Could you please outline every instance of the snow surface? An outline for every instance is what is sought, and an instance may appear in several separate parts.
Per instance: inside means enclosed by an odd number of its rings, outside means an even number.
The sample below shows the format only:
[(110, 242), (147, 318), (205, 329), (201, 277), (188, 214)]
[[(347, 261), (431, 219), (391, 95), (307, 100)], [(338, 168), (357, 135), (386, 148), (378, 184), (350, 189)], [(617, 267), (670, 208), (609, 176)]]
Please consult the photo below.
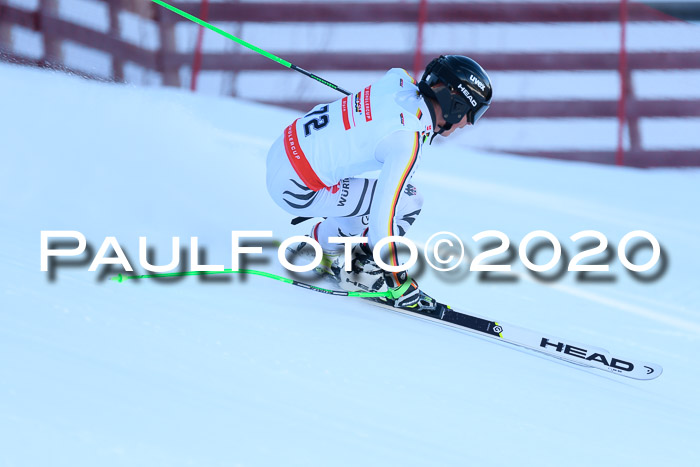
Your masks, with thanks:
[[(698, 289), (700, 170), (642, 170), (481, 154), (444, 141), (427, 150), (415, 181), (427, 201), (409, 236), (420, 244), (440, 229), (458, 233), (472, 254), (482, 248), (470, 236), (487, 229), (503, 230), (516, 245), (530, 230), (551, 230), (572, 257), (578, 249), (567, 237), (583, 229), (603, 231), (614, 247), (626, 232), (643, 228), (658, 237), (668, 260), (666, 272), (654, 281), (637, 281), (612, 258), (610, 282), (580, 282), (573, 272), (551, 282), (538, 282), (515, 260), (516, 282), (484, 282), (462, 267), (453, 275), (426, 270), (418, 276), (423, 289), (457, 308), (608, 349), (617, 354), (662, 364), (665, 373), (654, 381), (636, 381), (555, 361), (489, 340), (375, 308), (361, 301), (321, 295), (260, 277), (225, 276), (117, 283), (107, 280), (120, 269), (104, 267), (88, 273), (91, 256), (56, 269), (54, 278), (39, 269), (40, 230), (77, 230), (85, 234), (94, 254), (106, 236), (115, 236), (138, 271), (138, 236), (147, 236), (158, 264), (169, 263), (171, 236), (198, 237), (208, 263), (229, 266), (231, 230), (273, 230), (277, 239), (307, 232), (308, 224), (292, 228), (286, 215), (268, 197), (264, 188), (264, 158), (267, 148), (296, 113), (230, 99), (204, 97), (168, 89), (148, 89), (91, 82), (50, 72), (0, 65), (0, 233), (2, 237), (0, 288), (0, 466), (309, 465), (692, 465), (699, 455), (700, 293)], [(268, 246), (264, 257), (253, 257), (246, 266), (278, 272), (275, 249)], [(645, 263), (650, 251), (643, 248), (634, 260)], [(542, 265), (551, 256), (546, 249), (535, 260)]]

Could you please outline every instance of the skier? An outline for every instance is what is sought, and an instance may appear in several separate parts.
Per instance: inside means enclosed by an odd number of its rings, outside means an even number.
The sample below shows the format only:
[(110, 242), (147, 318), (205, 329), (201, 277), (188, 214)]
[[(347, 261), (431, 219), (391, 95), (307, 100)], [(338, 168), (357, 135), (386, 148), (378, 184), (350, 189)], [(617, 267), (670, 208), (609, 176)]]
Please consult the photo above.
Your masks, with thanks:
[[(360, 91), (328, 104), (321, 104), (288, 126), (270, 149), (267, 158), (267, 188), (274, 201), (283, 209), (296, 216), (326, 218), (312, 227), (311, 235), (322, 247), (324, 255), (319, 270), (333, 275), (345, 290), (383, 291), (397, 288), (410, 281), (403, 296), (385, 301), (396, 307), (429, 311), (435, 308), (435, 301), (420, 290), (416, 282), (404, 272), (390, 273), (381, 269), (373, 259), (372, 248), (384, 236), (404, 235), (421, 211), (422, 197), (410, 181), (418, 164), (424, 142), (431, 142), (436, 135), (449, 136), (458, 128), (475, 124), (488, 108), (492, 98), (492, 87), (489, 77), (480, 65), (468, 57), (449, 55), (431, 60), (418, 84), (404, 69), (392, 68), (378, 81)], [(368, 236), (368, 243), (354, 245), (352, 252), (352, 273), (344, 272), (344, 245), (329, 242), (328, 238), (338, 236)], [(390, 242), (388, 264), (399, 265), (396, 247)], [(378, 179), (358, 178), (359, 173), (380, 170)]]

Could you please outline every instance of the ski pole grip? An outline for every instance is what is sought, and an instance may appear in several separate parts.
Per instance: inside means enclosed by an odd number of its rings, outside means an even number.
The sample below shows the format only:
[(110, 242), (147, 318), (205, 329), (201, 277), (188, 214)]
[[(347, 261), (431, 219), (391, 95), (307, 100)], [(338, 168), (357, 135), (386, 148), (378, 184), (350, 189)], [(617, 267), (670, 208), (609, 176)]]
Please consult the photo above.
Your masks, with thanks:
[(412, 281), (411, 277), (407, 277), (407, 280), (399, 287), (395, 289), (389, 289), (390, 295), (391, 293), (391, 298), (396, 299), (400, 297), (407, 291), (410, 286), (412, 282)]

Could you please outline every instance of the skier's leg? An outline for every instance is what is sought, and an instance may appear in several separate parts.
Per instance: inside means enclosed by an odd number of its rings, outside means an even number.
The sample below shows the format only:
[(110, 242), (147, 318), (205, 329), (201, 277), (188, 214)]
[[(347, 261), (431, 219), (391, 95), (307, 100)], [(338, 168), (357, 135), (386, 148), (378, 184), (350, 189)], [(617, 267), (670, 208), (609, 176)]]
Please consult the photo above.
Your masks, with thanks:
[[(281, 137), (273, 145), (268, 154), (267, 163), (267, 188), (272, 198), (282, 208), (294, 216), (315, 217), (327, 217), (324, 221), (314, 226), (311, 233), (324, 249), (323, 270), (335, 274), (340, 269), (334, 260), (340, 256), (342, 245), (328, 242), (328, 237), (348, 235), (362, 235), (367, 227), (376, 183), (375, 179), (353, 178), (344, 179), (333, 186), (316, 192), (305, 186), (290, 164), (284, 151)], [(396, 232), (403, 236), (413, 223), (420, 212), (422, 205), (422, 198), (413, 185), (408, 184), (401, 196), (395, 214)], [(342, 287), (351, 286), (368, 289), (376, 289), (378, 285), (386, 289), (387, 285), (394, 288), (400, 285), (377, 280), (383, 272), (365, 251), (365, 255), (359, 254), (361, 266), (358, 274), (343, 279)], [(413, 280), (408, 293), (392, 303), (396, 306), (413, 306), (424, 296)]]
[[(341, 236), (361, 236), (369, 226), (369, 218), (371, 214), (371, 197), (364, 200), (361, 211), (365, 210), (366, 215), (340, 217), (330, 216), (315, 226), (313, 233), (316, 240), (321, 244), (324, 249), (332, 250), (342, 248), (342, 245), (328, 243), (328, 237)], [(422, 196), (412, 184), (408, 184), (405, 191), (398, 204), (395, 218), (396, 230), (402, 237), (408, 230), (420, 213), (423, 202)], [(377, 180), (367, 179), (372, 188), (371, 193), (375, 193), (373, 189)], [(365, 179), (350, 179), (354, 180), (367, 180)]]

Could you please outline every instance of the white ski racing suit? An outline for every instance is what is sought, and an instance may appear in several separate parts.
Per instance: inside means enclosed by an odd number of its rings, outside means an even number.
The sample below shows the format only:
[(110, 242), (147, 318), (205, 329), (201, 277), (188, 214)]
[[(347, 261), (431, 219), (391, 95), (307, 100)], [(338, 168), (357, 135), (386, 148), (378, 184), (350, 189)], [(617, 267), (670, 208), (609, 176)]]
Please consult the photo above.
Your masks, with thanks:
[[(327, 218), (314, 228), (313, 235), (325, 250), (340, 250), (342, 245), (327, 242), (330, 236), (359, 236), (368, 228), (368, 242), (371, 249), (383, 236), (404, 235), (421, 210), (422, 199), (414, 186), (409, 183), (419, 162), (423, 143), (433, 131), (430, 114), (414, 80), (404, 69), (395, 68), (388, 71), (380, 80), (358, 92), (328, 104), (321, 104), (286, 128), (282, 135), (270, 148), (267, 158), (267, 189), (277, 205), (295, 216)], [(358, 178), (363, 172), (381, 170), (378, 179)], [(389, 264), (399, 265), (394, 245), (390, 244)]]

